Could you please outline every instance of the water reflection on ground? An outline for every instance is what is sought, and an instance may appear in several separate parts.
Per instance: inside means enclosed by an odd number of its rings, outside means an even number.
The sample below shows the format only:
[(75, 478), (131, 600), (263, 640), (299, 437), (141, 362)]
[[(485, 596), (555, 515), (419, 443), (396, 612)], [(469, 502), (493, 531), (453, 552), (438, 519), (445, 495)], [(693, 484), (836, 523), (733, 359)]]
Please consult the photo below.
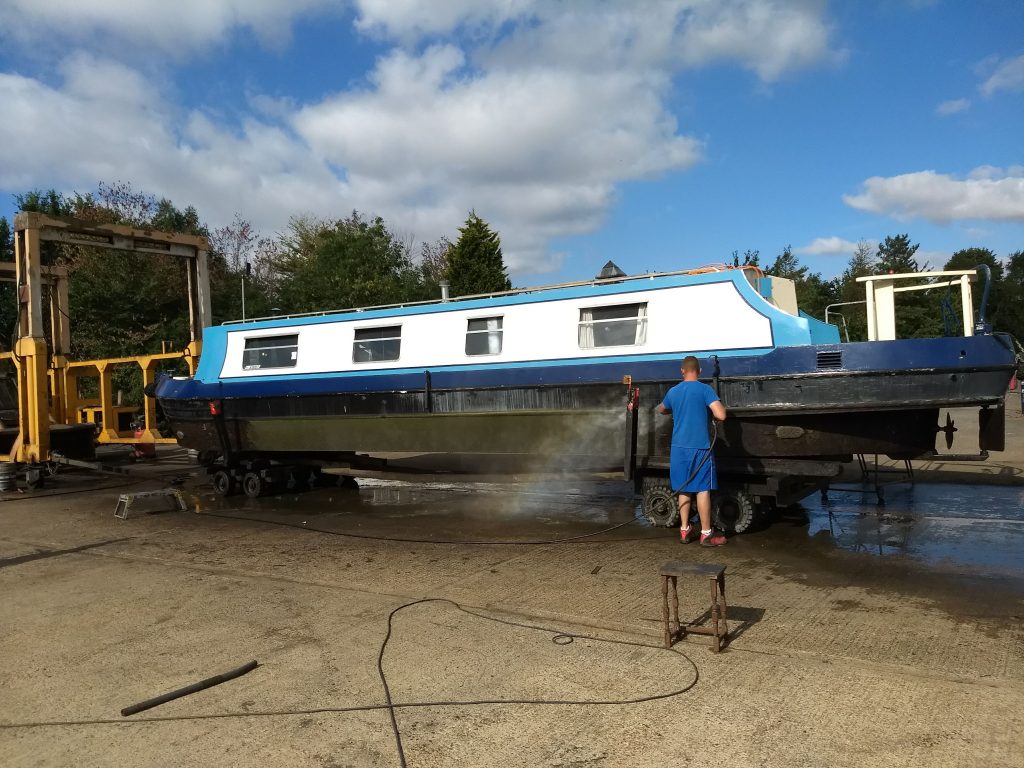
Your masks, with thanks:
[(885, 556), (904, 556), (934, 564), (968, 568), (989, 574), (1024, 578), (1024, 488), (950, 484), (910, 485), (890, 485), (885, 492), (885, 506), (879, 506), (874, 492), (857, 493), (832, 490), (826, 501), (814, 495), (801, 505), (808, 518), (807, 534), (818, 540), (824, 539), (847, 550)]
[[(239, 496), (221, 500), (210, 489), (195, 500), (197, 510), (375, 538), (426, 541), (472, 542), (587, 539), (591, 544), (604, 540), (641, 540), (678, 535), (673, 531), (652, 527), (639, 518), (639, 509), (628, 485), (620, 482), (476, 483), (406, 483), (364, 480), (358, 490), (335, 488), (249, 499)], [(988, 576), (1007, 577), (1024, 582), (1024, 487), (942, 484), (888, 485), (882, 507), (870, 485), (863, 494), (833, 489), (825, 501), (815, 494), (796, 506), (779, 512), (768, 523), (737, 538), (736, 547), (756, 546), (786, 550), (803, 545), (863, 553), (870, 556), (899, 557)]]

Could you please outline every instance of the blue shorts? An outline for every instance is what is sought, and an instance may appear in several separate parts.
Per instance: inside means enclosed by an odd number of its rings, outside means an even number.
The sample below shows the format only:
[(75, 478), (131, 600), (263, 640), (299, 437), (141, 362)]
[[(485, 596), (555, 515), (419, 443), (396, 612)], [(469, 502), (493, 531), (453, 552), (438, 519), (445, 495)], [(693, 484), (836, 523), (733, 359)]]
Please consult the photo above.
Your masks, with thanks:
[(672, 489), (676, 492), (696, 492), (717, 490), (717, 476), (714, 456), (711, 449), (691, 449), (672, 446), (670, 456), (670, 478)]

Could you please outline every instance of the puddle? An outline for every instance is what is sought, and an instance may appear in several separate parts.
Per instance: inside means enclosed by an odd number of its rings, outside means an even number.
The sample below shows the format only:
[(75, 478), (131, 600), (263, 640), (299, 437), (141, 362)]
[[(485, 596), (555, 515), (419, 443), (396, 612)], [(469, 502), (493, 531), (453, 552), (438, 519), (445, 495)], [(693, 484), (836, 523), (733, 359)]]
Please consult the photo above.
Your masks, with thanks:
[[(590, 534), (624, 523), (628, 525), (589, 540), (644, 540), (676, 535), (641, 521), (630, 523), (640, 513), (626, 484), (619, 482), (472, 483), (405, 483), (363, 479), (358, 490), (331, 488), (250, 500), (241, 495), (222, 500), (206, 487), (197, 499), (199, 510), (376, 538), (457, 542), (555, 540)], [(816, 495), (784, 511), (769, 526), (743, 535), (742, 542), (789, 549), (803, 542), (826, 548), (838, 548), (875, 557), (906, 558), (949, 569), (966, 569), (977, 575), (1005, 577), (1024, 583), (1024, 487), (941, 484), (887, 485), (884, 506), (878, 507), (874, 491), (864, 494), (832, 490), (826, 503)]]
[(1024, 488), (1015, 487), (919, 484), (915, 486), (892, 485), (885, 488), (885, 505), (878, 506), (874, 493), (860, 494), (832, 490), (826, 503), (815, 495), (799, 505), (808, 516), (807, 535), (847, 550), (878, 556), (903, 556), (934, 565), (964, 567), (983, 574), (1024, 579)]

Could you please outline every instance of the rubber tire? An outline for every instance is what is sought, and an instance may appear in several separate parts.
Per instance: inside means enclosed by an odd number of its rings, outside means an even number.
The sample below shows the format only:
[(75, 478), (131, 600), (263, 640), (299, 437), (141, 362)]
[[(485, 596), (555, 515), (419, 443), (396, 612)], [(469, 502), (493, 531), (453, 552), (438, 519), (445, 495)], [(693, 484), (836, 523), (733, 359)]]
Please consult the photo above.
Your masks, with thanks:
[(219, 470), (212, 475), (211, 481), (215, 491), (222, 497), (228, 497), (236, 494), (238, 490), (238, 486), (234, 477), (227, 470)]
[(250, 498), (257, 498), (265, 494), (268, 489), (268, 482), (257, 472), (249, 471), (243, 476), (242, 483), (242, 489), (245, 495)]
[(750, 529), (754, 524), (757, 518), (757, 511), (752, 498), (749, 494), (742, 491), (717, 491), (713, 493), (712, 506), (712, 519), (714, 526), (727, 533), (742, 533)]
[(659, 482), (649, 484), (645, 482), (642, 504), (643, 513), (652, 526), (669, 528), (679, 525), (679, 511), (676, 495), (667, 483)]

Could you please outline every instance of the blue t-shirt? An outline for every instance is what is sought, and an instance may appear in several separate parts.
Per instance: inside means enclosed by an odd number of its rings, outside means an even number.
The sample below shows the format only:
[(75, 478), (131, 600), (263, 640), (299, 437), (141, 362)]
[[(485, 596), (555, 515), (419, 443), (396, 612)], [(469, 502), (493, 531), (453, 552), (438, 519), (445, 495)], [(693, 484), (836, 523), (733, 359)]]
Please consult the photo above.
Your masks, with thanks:
[(705, 449), (710, 448), (709, 420), (710, 414), (707, 407), (720, 399), (712, 388), (700, 381), (683, 381), (670, 389), (664, 398), (662, 406), (673, 415), (673, 427), (671, 445), (678, 448)]

